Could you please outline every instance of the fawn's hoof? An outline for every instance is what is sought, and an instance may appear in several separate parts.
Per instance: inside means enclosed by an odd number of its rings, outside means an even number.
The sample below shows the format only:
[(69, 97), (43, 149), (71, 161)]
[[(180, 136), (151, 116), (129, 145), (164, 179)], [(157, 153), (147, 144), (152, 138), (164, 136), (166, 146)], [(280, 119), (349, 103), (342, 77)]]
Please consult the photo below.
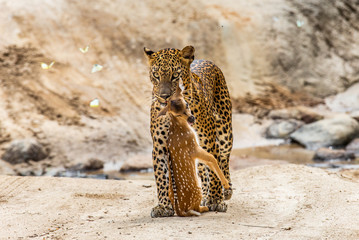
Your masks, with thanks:
[(232, 188), (228, 189), (224, 189), (224, 200), (228, 200), (231, 199), (233, 192)]
[(158, 205), (159, 206), (155, 206), (157, 207), (152, 208), (151, 215), (152, 218), (163, 217), (170, 217), (174, 215), (174, 211), (171, 207), (167, 207)]

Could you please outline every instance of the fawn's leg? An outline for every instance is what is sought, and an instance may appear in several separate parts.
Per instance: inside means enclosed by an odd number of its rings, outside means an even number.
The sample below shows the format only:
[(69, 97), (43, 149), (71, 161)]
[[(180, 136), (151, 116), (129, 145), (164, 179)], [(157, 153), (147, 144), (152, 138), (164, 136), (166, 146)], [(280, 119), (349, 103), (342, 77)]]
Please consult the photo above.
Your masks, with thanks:
[(193, 157), (197, 158), (199, 162), (200, 162), (207, 165), (219, 178), (224, 186), (225, 189), (231, 188), (230, 187), (228, 180), (225, 177), (223, 173), (219, 167), (215, 158), (210, 154), (206, 152), (206, 151), (199, 147), (197, 147), (195, 152), (193, 153)]

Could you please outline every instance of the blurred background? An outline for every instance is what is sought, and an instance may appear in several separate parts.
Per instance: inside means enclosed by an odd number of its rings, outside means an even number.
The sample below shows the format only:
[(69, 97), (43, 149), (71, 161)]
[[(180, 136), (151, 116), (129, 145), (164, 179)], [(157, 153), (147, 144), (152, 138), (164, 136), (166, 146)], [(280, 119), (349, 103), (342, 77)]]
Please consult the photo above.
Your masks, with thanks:
[[(221, 68), (227, 80), (234, 108), (234, 149), (231, 164), (233, 169), (260, 164), (294, 162), (328, 167), (356, 169), (359, 151), (358, 131), (359, 105), (359, 4), (357, 0), (229, 0), (225, 1), (215, 0), (140, 1), (118, 0), (87, 1), (59, 0), (8, 1), (0, 0), (0, 148), (0, 174), (16, 175), (87, 176), (123, 178), (116, 173), (138, 170), (151, 171), (152, 160), (151, 156), (152, 146), (149, 129), (149, 117), (152, 86), (149, 79), (147, 62), (143, 54), (143, 46), (155, 51), (168, 47), (181, 49), (189, 44), (195, 47), (195, 58), (211, 60)], [(314, 122), (320, 124), (323, 119), (329, 135), (336, 129), (337, 136), (348, 132), (343, 140), (322, 144), (309, 145), (292, 133)], [(343, 120), (339, 125), (350, 129), (334, 128), (339, 124), (328, 125), (333, 116)], [(99, 106), (90, 106), (91, 101), (98, 99)], [(329, 136), (325, 136), (315, 142), (327, 140)], [(103, 67), (94, 69), (95, 63)]]

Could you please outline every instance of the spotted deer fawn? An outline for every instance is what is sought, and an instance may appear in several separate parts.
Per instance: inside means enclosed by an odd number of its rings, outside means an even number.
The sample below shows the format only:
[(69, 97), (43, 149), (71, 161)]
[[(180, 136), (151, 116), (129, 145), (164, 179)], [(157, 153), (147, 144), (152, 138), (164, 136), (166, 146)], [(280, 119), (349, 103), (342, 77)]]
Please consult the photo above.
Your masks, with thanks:
[(199, 179), (197, 173), (197, 166), (198, 162), (205, 164), (217, 175), (226, 189), (230, 188), (229, 183), (220, 169), (215, 158), (209, 153), (204, 150), (200, 147), (196, 138), (196, 134), (190, 125), (194, 123), (195, 119), (183, 97), (179, 88), (177, 88), (176, 92), (169, 100), (165, 108), (163, 108), (157, 116), (167, 115), (170, 119), (170, 125), (167, 143), (170, 155), (169, 168), (169, 197), (173, 205), (178, 216), (200, 216), (200, 213), (209, 211), (208, 207), (204, 206), (200, 206), (202, 199), (202, 192)]

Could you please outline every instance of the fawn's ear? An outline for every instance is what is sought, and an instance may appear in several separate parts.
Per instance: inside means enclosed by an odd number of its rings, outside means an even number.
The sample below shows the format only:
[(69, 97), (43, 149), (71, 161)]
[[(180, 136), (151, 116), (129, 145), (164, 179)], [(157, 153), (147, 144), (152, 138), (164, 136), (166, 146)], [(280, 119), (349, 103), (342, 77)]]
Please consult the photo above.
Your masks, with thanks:
[(144, 52), (146, 57), (147, 57), (149, 65), (151, 66), (153, 61), (155, 57), (155, 52), (154, 52), (148, 48), (144, 47)]
[(169, 109), (168, 105), (167, 105), (158, 113), (157, 118), (161, 116), (166, 115), (166, 113), (167, 113)]
[(173, 96), (177, 98), (182, 97), (182, 91), (180, 87), (178, 86), (176, 89), (176, 90)]
[(180, 52), (180, 55), (182, 62), (187, 63), (185, 64), (190, 65), (194, 59), (194, 54), (195, 50), (193, 46), (188, 46), (184, 47)]

